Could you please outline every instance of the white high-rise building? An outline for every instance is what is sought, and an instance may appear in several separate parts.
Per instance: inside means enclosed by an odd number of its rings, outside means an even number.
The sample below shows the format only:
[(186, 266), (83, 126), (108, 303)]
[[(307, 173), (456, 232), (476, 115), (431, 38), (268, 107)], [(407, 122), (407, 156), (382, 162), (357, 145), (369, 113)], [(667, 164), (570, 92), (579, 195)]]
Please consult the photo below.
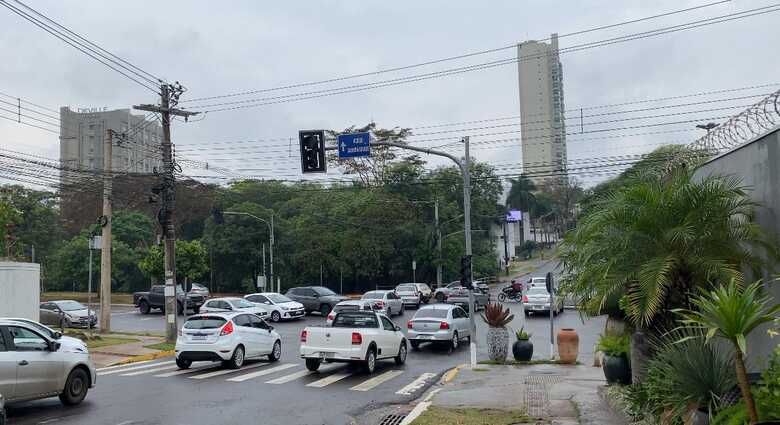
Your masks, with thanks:
[(558, 52), (558, 34), (551, 34), (550, 43), (531, 41), (518, 44), (518, 63), (522, 156), (523, 173), (538, 185), (546, 183), (563, 183), (567, 181), (566, 173), (567, 167), (566, 133), (564, 119), (563, 74)]
[[(130, 109), (108, 110), (104, 108), (94, 109), (80, 109), (76, 113), (68, 107), (60, 107), (60, 159), (62, 166), (72, 170), (101, 172), (103, 168), (103, 151), (106, 129), (127, 134), (127, 140), (121, 143), (115, 138), (112, 150), (112, 170), (119, 173), (150, 174), (161, 167), (160, 145), (162, 138), (162, 128), (158, 123), (145, 121), (143, 116), (131, 114)], [(71, 180), (80, 174), (63, 171), (63, 179)]]

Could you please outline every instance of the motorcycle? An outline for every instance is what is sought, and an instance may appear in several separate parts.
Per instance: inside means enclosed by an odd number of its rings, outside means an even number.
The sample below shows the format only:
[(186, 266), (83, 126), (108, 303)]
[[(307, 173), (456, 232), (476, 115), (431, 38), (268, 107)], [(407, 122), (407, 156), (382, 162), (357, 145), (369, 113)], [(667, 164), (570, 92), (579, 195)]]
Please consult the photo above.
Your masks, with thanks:
[(498, 301), (503, 303), (508, 299), (513, 300), (517, 302), (522, 302), (522, 290), (517, 289), (510, 285), (503, 288), (498, 295)]

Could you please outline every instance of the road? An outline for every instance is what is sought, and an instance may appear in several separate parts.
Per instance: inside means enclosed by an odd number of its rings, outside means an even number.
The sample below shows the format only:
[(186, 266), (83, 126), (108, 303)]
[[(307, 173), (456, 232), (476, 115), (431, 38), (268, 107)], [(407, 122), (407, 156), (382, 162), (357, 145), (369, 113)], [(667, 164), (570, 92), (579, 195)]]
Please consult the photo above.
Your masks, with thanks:
[[(170, 359), (100, 370), (97, 385), (80, 406), (65, 409), (56, 398), (21, 404), (9, 409), (10, 424), (114, 425), (193, 424), (221, 423), (226, 424), (273, 423), (296, 424), (344, 424), (372, 409), (391, 404), (406, 403), (416, 398), (453, 366), (469, 362), (468, 346), (463, 346), (451, 353), (440, 347), (422, 346), (420, 351), (410, 351), (406, 364), (398, 368), (392, 360), (380, 362), (374, 375), (368, 376), (358, 368), (341, 364), (325, 365), (316, 373), (308, 372), (297, 353), (300, 332), (304, 326), (321, 324), (324, 320), (315, 313), (299, 321), (274, 324), (283, 341), (283, 355), (278, 363), (271, 364), (266, 361), (250, 363), (240, 370), (222, 370), (216, 365), (194, 363), (195, 369), (184, 373), (178, 371)], [(587, 364), (592, 360), (592, 347), (605, 322), (600, 318), (582, 321), (574, 310), (556, 318), (556, 330), (562, 327), (574, 327), (580, 335), (581, 361)], [(523, 326), (531, 333), (535, 348), (535, 359), (549, 358), (549, 320), (541, 317), (524, 318), (521, 304), (507, 303), (516, 316), (510, 326), (516, 330)], [(118, 311), (112, 319), (112, 326), (116, 329), (160, 331), (163, 325), (163, 317)], [(479, 359), (487, 359), (484, 335), (487, 326), (478, 318)], [(404, 315), (392, 319), (406, 331), (405, 322), (414, 315), (414, 310), (407, 310)], [(536, 274), (544, 274), (548, 270), (540, 269)]]

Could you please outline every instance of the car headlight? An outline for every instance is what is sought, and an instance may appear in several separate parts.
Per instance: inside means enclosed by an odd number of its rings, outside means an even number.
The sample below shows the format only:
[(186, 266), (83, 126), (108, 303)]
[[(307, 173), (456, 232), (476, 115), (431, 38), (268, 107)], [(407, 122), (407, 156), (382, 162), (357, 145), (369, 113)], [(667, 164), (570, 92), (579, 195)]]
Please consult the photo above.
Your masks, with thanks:
[(280, 306), (281, 309), (286, 311), (290, 309), (289, 307), (285, 306)]

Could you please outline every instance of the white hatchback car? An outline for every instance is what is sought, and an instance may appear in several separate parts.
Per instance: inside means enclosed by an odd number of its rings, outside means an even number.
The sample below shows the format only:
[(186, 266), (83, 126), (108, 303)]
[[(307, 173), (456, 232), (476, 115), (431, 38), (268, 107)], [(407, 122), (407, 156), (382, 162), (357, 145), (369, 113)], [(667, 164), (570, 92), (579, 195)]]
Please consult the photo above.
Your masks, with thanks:
[(305, 309), (303, 304), (295, 301), (281, 294), (273, 292), (264, 292), (245, 295), (244, 299), (256, 304), (263, 306), (271, 310), (270, 319), (274, 322), (278, 322), (287, 319), (298, 319), (305, 316)]
[(209, 300), (201, 306), (199, 313), (237, 312), (242, 312), (255, 314), (264, 319), (267, 319), (270, 315), (270, 307), (253, 303), (242, 298), (234, 297), (226, 297), (224, 298), (214, 298)]
[(181, 369), (186, 369), (190, 367), (193, 361), (222, 361), (225, 366), (236, 369), (241, 368), (246, 359), (256, 359), (266, 355), (271, 362), (278, 361), (281, 356), (281, 337), (275, 330), (262, 319), (253, 314), (240, 312), (230, 313), (203, 313), (189, 317), (179, 332), (175, 349), (177, 366)]

